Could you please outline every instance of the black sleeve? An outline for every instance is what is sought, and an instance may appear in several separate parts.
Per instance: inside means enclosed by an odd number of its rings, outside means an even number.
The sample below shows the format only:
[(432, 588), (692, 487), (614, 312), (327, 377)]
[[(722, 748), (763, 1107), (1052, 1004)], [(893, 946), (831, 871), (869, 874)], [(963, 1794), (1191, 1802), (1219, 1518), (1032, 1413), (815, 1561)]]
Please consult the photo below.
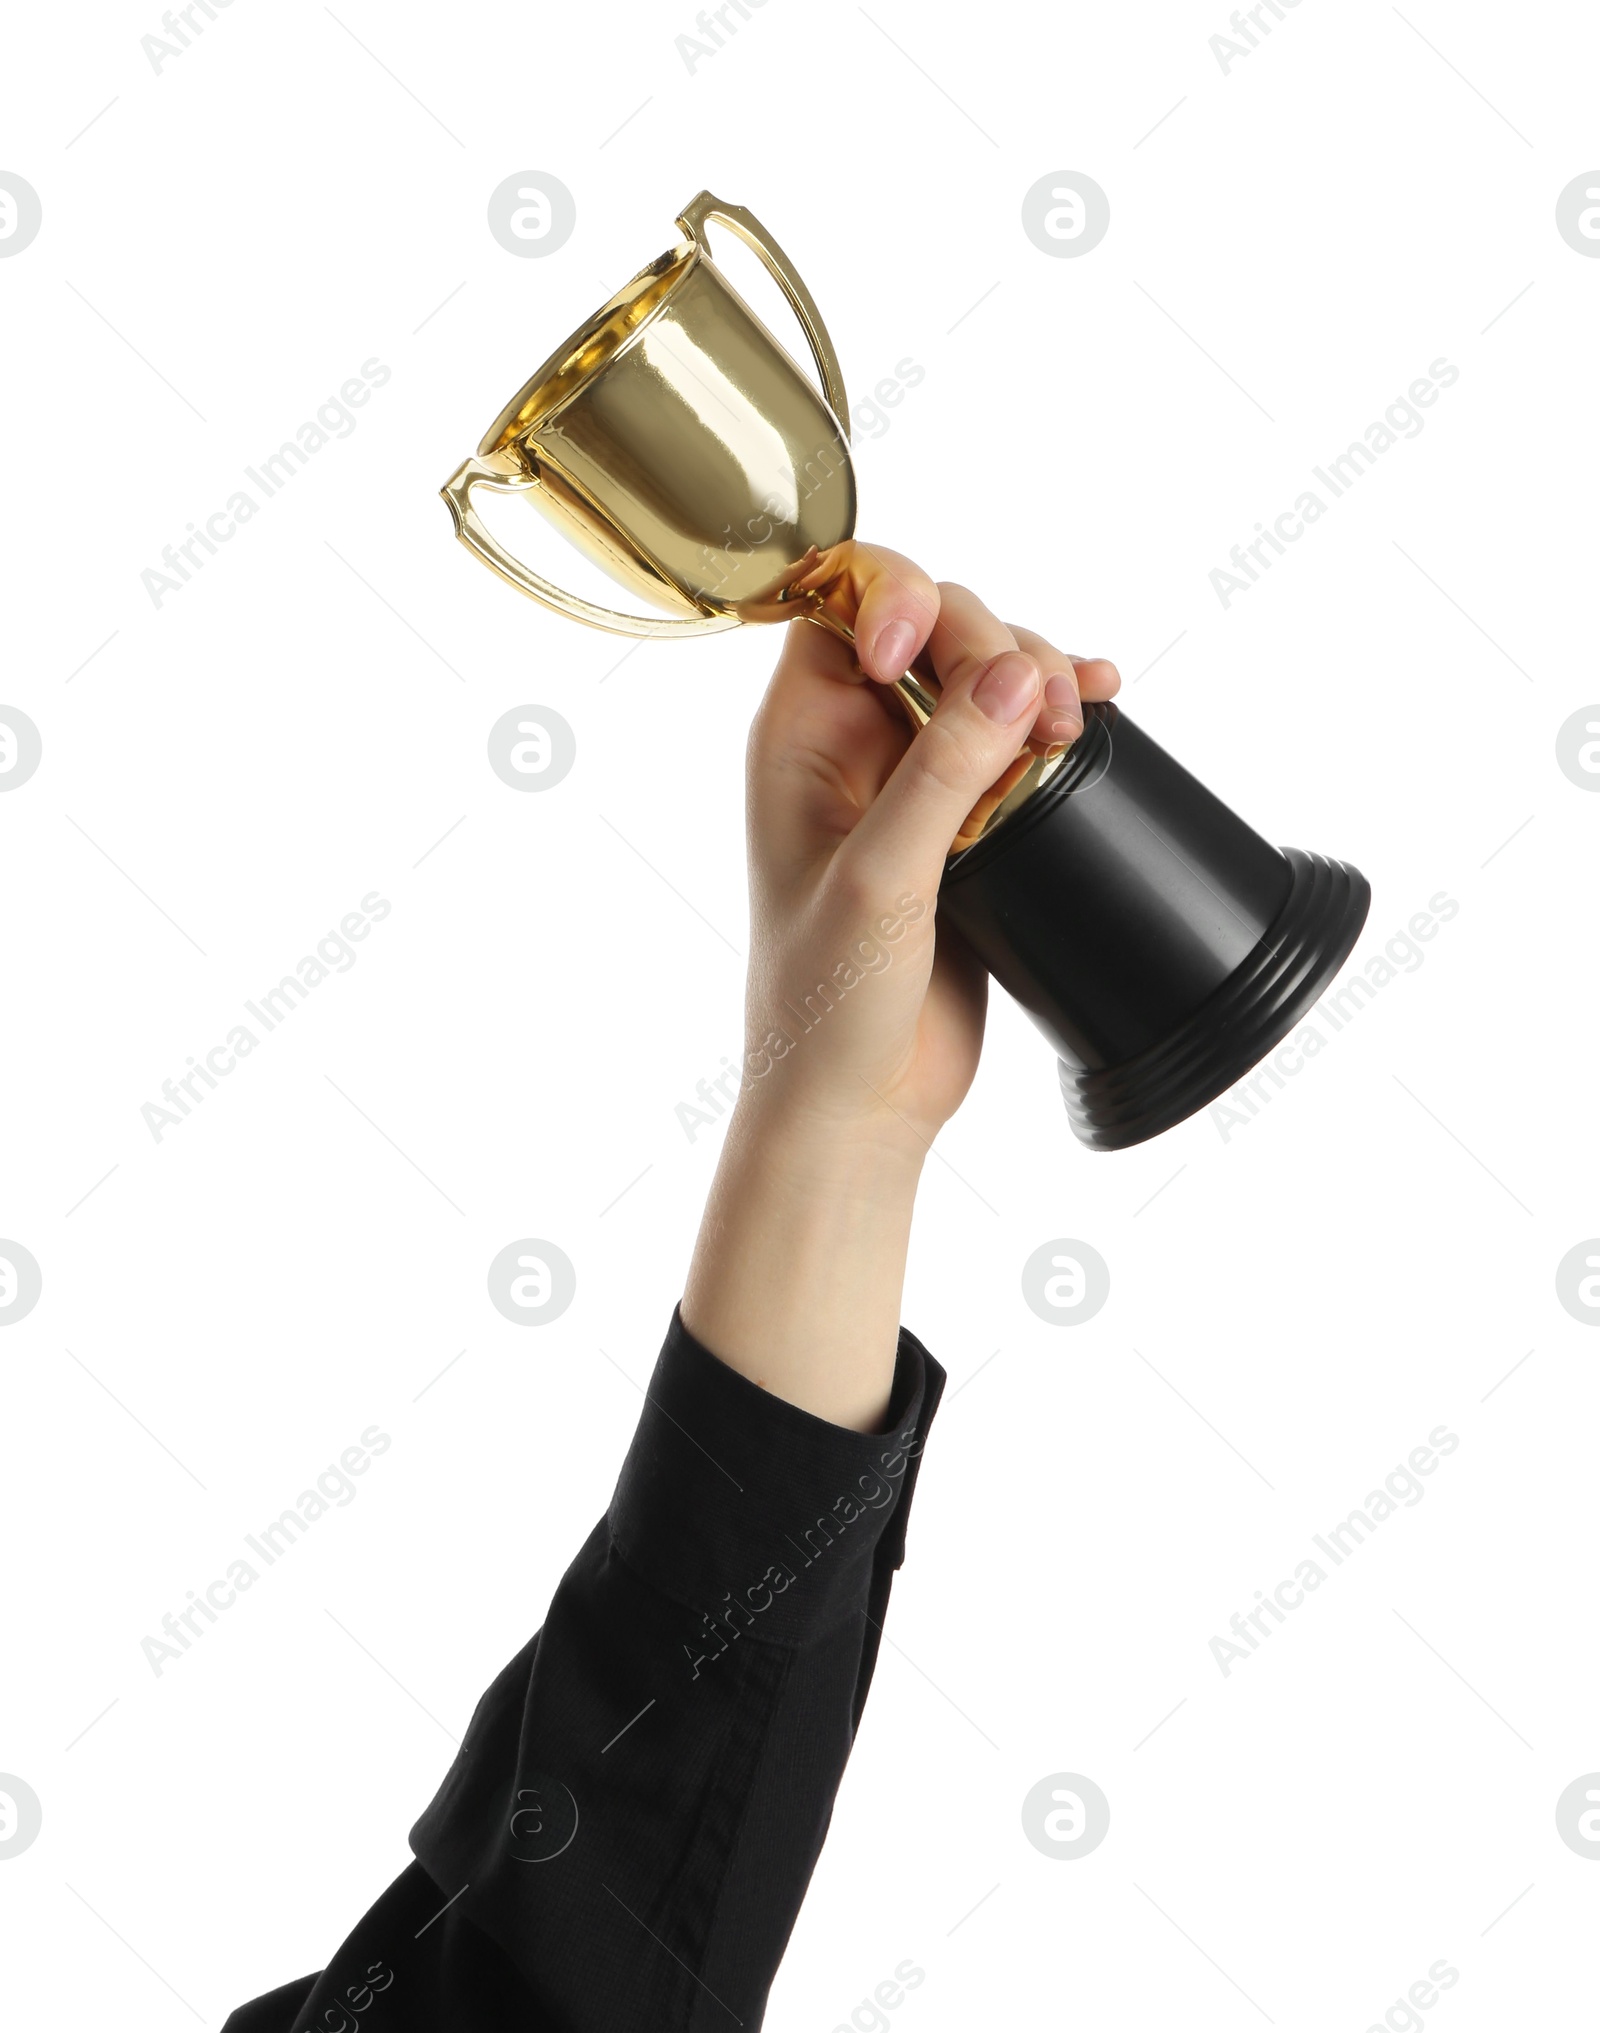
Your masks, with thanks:
[(776, 1398), (714, 1358), (674, 1316), (610, 1506), (559, 1583), (544, 1626), (484, 1693), (444, 1783), (410, 1833), (414, 1858), (321, 1973), (236, 2012), (223, 2033), (403, 2033), (412, 2027), (482, 2033), (511, 2024), (562, 2033), (714, 2033), (755, 2028), (818, 1856), (873, 1671), (892, 1573), (901, 1563), (912, 1490), (945, 1375), (912, 1335), (902, 1330), (886, 1430), (873, 1436), (834, 1426)]

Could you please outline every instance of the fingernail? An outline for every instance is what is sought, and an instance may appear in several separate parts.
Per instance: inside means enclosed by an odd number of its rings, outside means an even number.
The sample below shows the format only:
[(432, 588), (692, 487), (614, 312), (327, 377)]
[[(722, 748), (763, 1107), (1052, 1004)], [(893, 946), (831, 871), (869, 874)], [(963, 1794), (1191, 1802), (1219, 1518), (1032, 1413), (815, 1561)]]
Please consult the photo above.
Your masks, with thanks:
[(879, 670), (889, 672), (897, 676), (903, 674), (910, 660), (916, 640), (916, 628), (909, 622), (902, 620), (889, 623), (877, 636), (874, 652), (874, 662)]
[(1046, 722), (1046, 732), (1052, 740), (1075, 740), (1083, 731), (1082, 711), (1077, 687), (1073, 677), (1057, 673), (1046, 682), (1044, 697), (1046, 707), (1053, 710)]
[(973, 692), (974, 701), (985, 715), (999, 724), (1010, 724), (1036, 702), (1040, 671), (1034, 660), (1019, 652), (1007, 652), (995, 659), (982, 676)]

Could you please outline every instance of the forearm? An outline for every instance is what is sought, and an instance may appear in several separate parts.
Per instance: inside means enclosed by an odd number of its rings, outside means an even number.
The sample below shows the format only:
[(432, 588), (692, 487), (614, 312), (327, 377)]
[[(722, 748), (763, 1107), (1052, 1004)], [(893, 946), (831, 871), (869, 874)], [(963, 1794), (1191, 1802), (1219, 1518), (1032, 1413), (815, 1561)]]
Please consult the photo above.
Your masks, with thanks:
[(888, 1412), (912, 1211), (924, 1153), (913, 1137), (847, 1136), (810, 1127), (768, 1103), (741, 1102), (731, 1122), (692, 1260), (682, 1304), (683, 1323), (718, 1358), (774, 1394), (822, 1419), (863, 1432), (880, 1432)]

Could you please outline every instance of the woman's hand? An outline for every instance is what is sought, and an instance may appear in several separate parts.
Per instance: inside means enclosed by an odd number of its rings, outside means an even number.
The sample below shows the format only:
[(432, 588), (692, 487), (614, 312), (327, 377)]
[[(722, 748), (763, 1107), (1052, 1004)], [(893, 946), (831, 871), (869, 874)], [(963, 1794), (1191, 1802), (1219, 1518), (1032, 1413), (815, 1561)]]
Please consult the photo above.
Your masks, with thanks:
[[(681, 1304), (685, 1326), (724, 1361), (791, 1402), (831, 1422), (877, 1431), (888, 1410), (912, 1206), (926, 1149), (971, 1086), (982, 1040), (987, 973), (937, 920), (936, 900), (946, 855), (967, 814), (1029, 742), (1071, 740), (1082, 727), (1079, 700), (1109, 699), (1121, 682), (1109, 662), (1071, 657), (1028, 629), (1006, 626), (966, 588), (934, 582), (897, 553), (853, 544), (829, 556), (832, 611), (855, 628), (858, 656), (817, 624), (794, 622), (751, 735), (747, 770), (752, 941), (747, 989), (745, 1070)], [(915, 736), (885, 689), (922, 653), (943, 685), (937, 712)]]
[[(1070, 656), (1030, 629), (1006, 625), (964, 586), (932, 583), (913, 563), (891, 552), (854, 543), (830, 558), (836, 612), (854, 622), (860, 669), (846, 644), (814, 624), (794, 623), (749, 741), (748, 802), (753, 941), (747, 994), (745, 1079), (740, 1102), (746, 1113), (924, 1151), (971, 1086), (982, 1039), (987, 973), (953, 935), (936, 935), (936, 895), (951, 843), (972, 808), (1027, 744), (1071, 741), (1082, 730), (1080, 699), (1108, 700), (1121, 681), (1109, 662)], [(943, 689), (937, 712), (916, 738), (886, 688), (924, 652)]]

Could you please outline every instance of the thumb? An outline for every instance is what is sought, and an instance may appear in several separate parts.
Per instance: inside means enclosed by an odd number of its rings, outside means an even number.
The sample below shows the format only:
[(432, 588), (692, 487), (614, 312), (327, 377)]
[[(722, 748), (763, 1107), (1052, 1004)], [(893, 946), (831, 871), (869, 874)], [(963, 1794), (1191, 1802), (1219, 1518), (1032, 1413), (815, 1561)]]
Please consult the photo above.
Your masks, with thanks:
[(920, 876), (933, 892), (956, 833), (982, 795), (1001, 777), (1026, 744), (1039, 704), (1042, 680), (1039, 666), (1031, 656), (1010, 649), (948, 683), (930, 720), (916, 735), (883, 788), (849, 836), (847, 851), (862, 872), (883, 883)]

